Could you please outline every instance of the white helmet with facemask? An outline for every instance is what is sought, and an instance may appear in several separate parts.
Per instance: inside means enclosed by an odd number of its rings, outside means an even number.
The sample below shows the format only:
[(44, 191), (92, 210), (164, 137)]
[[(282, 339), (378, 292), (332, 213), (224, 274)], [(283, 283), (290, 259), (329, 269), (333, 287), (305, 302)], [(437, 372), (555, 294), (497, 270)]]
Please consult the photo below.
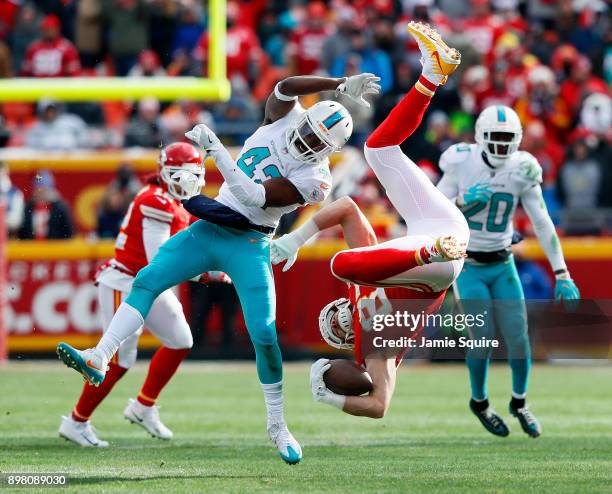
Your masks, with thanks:
[(286, 143), (289, 154), (297, 160), (312, 163), (318, 162), (335, 152), (339, 151), (346, 143), (352, 134), (353, 126), (352, 118), (344, 106), (335, 101), (321, 101), (308, 109), (299, 116), (288, 129), (286, 135)]
[(522, 126), (519, 118), (515, 111), (508, 106), (498, 105), (488, 107), (481, 112), (477, 119), (475, 127), (475, 140), (482, 148), (489, 162), (493, 166), (502, 166), (510, 156), (517, 151), (522, 139)]
[(330, 346), (340, 349), (353, 349), (355, 336), (352, 324), (352, 307), (350, 301), (345, 298), (340, 298), (329, 303), (321, 310), (319, 318), (319, 326), (320, 332), (323, 338)]

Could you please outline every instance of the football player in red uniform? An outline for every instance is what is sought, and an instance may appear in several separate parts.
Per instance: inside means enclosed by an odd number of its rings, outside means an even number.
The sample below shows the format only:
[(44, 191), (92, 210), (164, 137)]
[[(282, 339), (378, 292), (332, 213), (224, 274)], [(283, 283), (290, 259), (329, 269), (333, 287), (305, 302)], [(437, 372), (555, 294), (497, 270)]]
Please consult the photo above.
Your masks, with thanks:
[[(336, 348), (354, 348), (356, 361), (364, 367), (372, 378), (373, 390), (366, 396), (345, 396), (334, 393), (326, 387), (322, 377), (330, 365), (328, 359), (321, 359), (313, 365), (311, 373), (312, 392), (316, 401), (333, 405), (352, 415), (380, 418), (386, 413), (394, 390), (397, 366), (405, 352), (404, 348), (390, 359), (373, 353), (362, 355), (361, 341), (364, 331), (370, 328), (374, 312), (363, 308), (374, 307), (377, 313), (392, 311), (392, 299), (420, 299), (421, 312), (429, 313), (438, 309), (448, 288), (460, 273), (469, 235), (468, 225), (461, 212), (431, 182), (422, 170), (402, 152), (399, 146), (418, 126), (438, 85), (444, 84), (460, 63), (460, 54), (445, 44), (437, 33), (424, 24), (411, 22), (407, 28), (417, 41), (422, 54), (423, 73), (414, 87), (367, 140), (365, 147), (366, 160), (384, 187), (391, 202), (406, 222), (408, 235), (378, 245), (374, 232), (365, 217), (350, 199), (343, 198), (325, 207), (297, 230), (274, 241), (271, 251), (272, 262), (276, 264), (286, 260), (285, 271), (293, 264), (302, 245), (321, 230), (341, 224), (349, 249), (337, 253), (331, 261), (332, 274), (349, 284), (349, 299), (344, 298), (333, 301), (322, 310), (319, 320), (321, 333), (326, 341)], [(370, 299), (372, 304), (362, 304), (363, 299)]]
[[(107, 328), (113, 314), (130, 291), (134, 277), (155, 255), (160, 246), (171, 236), (189, 226), (191, 216), (183, 207), (181, 201), (199, 193), (204, 183), (203, 154), (190, 144), (184, 143), (175, 143), (161, 149), (158, 172), (138, 194), (130, 205), (115, 243), (115, 257), (101, 267), (96, 276), (96, 281), (103, 327)], [(171, 439), (172, 433), (160, 420), (156, 399), (189, 352), (193, 344), (191, 332), (178, 299), (171, 289), (158, 296), (144, 324), (162, 343), (151, 360), (147, 377), (137, 399), (130, 399), (124, 413), (126, 419), (145, 428), (152, 436), (162, 439)], [(63, 417), (59, 432), (61, 436), (82, 446), (105, 447), (109, 444), (99, 439), (91, 427), (90, 417), (118, 381), (135, 362), (141, 330), (123, 342), (109, 364), (105, 380), (99, 387), (86, 383), (79, 399), (70, 416)]]

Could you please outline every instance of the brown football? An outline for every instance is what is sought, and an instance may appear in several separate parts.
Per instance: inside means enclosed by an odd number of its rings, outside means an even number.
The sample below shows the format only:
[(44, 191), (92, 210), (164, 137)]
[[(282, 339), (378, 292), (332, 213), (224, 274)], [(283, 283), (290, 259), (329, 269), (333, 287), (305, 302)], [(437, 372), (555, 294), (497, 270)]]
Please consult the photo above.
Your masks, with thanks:
[(370, 375), (360, 366), (355, 362), (343, 359), (330, 360), (331, 367), (325, 373), (323, 377), (326, 385), (328, 389), (335, 393), (347, 396), (357, 396), (368, 393), (372, 390), (372, 381)]

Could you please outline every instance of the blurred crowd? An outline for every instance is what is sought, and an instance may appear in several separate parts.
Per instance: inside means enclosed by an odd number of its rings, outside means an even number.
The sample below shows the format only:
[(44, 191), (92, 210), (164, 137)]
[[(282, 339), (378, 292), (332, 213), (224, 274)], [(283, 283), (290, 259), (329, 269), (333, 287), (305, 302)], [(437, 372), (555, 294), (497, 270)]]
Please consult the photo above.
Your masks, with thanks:
[[(439, 175), (438, 158), (447, 147), (458, 141), (473, 142), (474, 117), (487, 105), (502, 103), (515, 108), (524, 124), (523, 148), (536, 156), (543, 167), (545, 197), (553, 218), (567, 233), (598, 233), (612, 230), (612, 162), (610, 154), (612, 107), (609, 88), (612, 81), (612, 34), (609, 4), (603, 0), (336, 0), (323, 1), (229, 0), (227, 6), (227, 66), (233, 94), (227, 103), (199, 103), (185, 100), (167, 104), (150, 97), (137, 101), (62, 104), (45, 98), (37, 104), (3, 103), (0, 119), (0, 144), (46, 150), (91, 148), (152, 147), (178, 139), (197, 121), (210, 125), (227, 145), (240, 145), (261, 121), (263, 104), (277, 80), (292, 74), (324, 74), (338, 77), (365, 71), (381, 76), (382, 94), (370, 110), (343, 100), (353, 115), (356, 129), (351, 143), (358, 146), (413, 84), (420, 73), (419, 51), (404, 27), (412, 19), (432, 23), (463, 55), (460, 70), (436, 95), (420, 129), (406, 144), (406, 151), (435, 181)], [(206, 76), (208, 50), (207, 5), (196, 0), (0, 0), (0, 77), (28, 76), (36, 77), (121, 75), (127, 77)], [(380, 234), (393, 235), (398, 223), (375, 178), (365, 173), (349, 191), (369, 214)]]

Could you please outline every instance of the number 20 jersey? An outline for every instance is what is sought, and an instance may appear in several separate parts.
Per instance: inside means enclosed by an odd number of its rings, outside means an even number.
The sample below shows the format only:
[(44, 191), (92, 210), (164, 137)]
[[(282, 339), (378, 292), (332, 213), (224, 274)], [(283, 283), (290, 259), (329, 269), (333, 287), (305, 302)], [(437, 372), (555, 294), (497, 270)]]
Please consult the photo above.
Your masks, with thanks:
[(472, 187), (478, 184), (491, 190), (492, 194), (488, 202), (479, 202), (467, 203), (460, 208), (468, 223), (470, 230), (468, 250), (480, 252), (491, 252), (508, 248), (511, 244), (513, 233), (513, 217), (521, 195), (527, 190), (542, 183), (542, 170), (535, 157), (526, 151), (517, 151), (501, 166), (493, 168), (484, 161), (482, 148), (476, 144), (461, 143), (452, 146), (443, 153), (440, 159), (440, 169), (457, 185), (457, 197), (461, 197)]
[[(327, 158), (318, 163), (313, 164), (296, 160), (288, 153), (286, 143), (286, 134), (290, 125), (305, 111), (297, 102), (295, 107), (284, 117), (270, 124), (261, 126), (246, 141), (240, 153), (236, 162), (239, 168), (249, 177), (256, 182), (260, 183), (270, 179), (283, 177), (291, 181), (303, 197), (305, 203), (316, 203), (321, 202), (328, 196), (331, 189), (331, 175), (329, 169), (329, 162)], [(299, 204), (282, 207), (270, 207), (264, 208), (244, 205), (233, 195), (226, 183), (221, 186), (216, 200), (247, 217), (253, 224), (268, 226), (275, 228), (283, 215), (296, 209)]]

